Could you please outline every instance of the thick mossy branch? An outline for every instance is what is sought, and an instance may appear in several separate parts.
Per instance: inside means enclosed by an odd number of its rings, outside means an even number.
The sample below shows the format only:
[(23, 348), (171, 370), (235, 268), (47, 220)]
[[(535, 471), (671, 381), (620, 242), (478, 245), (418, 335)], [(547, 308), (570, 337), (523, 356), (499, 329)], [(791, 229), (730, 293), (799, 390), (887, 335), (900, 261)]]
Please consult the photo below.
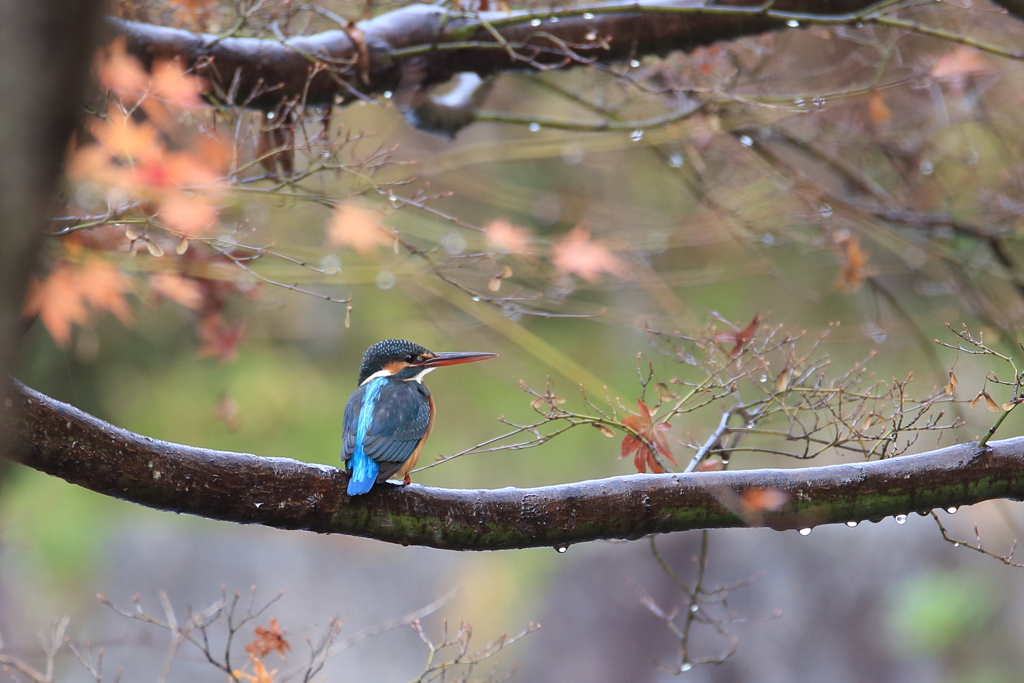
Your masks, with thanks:
[[(103, 494), (150, 507), (226, 521), (361, 536), (395, 543), (461, 550), (489, 550), (564, 545), (601, 539), (630, 539), (650, 534), (697, 529), (754, 526), (786, 529), (861, 520), (971, 504), (991, 498), (1024, 498), (1024, 437), (995, 442), (981, 452), (972, 443), (888, 460), (815, 468), (627, 476), (531, 489), (463, 490), (381, 485), (368, 494), (351, 499), (344, 493), (348, 475), (334, 468), (287, 459), (202, 449), (155, 440), (120, 429), (17, 383), (12, 389), (7, 408), (14, 426), (9, 456), (30, 467)], [(764, 499), (784, 502), (775, 510), (758, 509)]]
[(560, 9), (456, 14), (446, 6), (415, 4), (358, 23), (349, 28), (284, 40), (199, 34), (142, 23), (111, 19), (112, 27), (127, 39), (128, 50), (149, 65), (154, 59), (179, 59), (215, 84), (211, 95), (233, 105), (270, 109), (284, 102), (312, 105), (348, 101), (360, 96), (395, 91), (397, 96), (445, 81), (461, 71), (486, 76), (509, 70), (522, 70), (626, 59), (695, 48), (782, 28), (796, 15), (816, 15), (831, 22), (872, 22), (871, 12), (880, 4), (874, 0), (778, 0), (762, 5), (745, 1), (658, 0), (642, 3), (620, 1)]

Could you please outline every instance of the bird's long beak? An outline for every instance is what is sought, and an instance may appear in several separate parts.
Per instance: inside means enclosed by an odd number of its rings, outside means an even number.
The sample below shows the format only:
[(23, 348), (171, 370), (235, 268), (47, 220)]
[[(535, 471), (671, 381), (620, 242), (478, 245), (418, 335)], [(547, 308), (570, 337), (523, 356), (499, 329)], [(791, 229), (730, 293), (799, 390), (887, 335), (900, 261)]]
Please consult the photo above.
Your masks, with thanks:
[(474, 352), (440, 352), (433, 357), (422, 363), (420, 367), (430, 368), (478, 361), (496, 357), (496, 353)]

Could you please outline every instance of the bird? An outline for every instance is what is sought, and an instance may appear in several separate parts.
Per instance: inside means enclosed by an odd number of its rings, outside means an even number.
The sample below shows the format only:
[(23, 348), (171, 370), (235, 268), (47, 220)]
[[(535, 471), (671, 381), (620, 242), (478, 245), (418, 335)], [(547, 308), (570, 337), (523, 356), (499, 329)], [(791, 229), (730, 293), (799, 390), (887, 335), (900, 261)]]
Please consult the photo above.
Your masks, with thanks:
[(349, 398), (344, 411), (342, 459), (350, 476), (346, 491), (350, 497), (370, 492), (375, 483), (393, 479), (409, 483), (409, 473), (416, 464), (434, 423), (435, 405), (429, 390), (423, 382), (425, 376), (438, 367), (478, 361), (496, 357), (495, 353), (473, 352), (433, 352), (415, 343), (399, 339), (387, 339), (371, 345), (363, 355), (356, 389)]

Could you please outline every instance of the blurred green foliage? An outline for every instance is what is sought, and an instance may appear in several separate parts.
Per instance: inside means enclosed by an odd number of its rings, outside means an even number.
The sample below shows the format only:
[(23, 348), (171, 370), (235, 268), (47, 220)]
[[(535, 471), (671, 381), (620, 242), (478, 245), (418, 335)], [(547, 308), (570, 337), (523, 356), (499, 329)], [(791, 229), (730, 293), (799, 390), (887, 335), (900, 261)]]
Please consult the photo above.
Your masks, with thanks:
[[(1014, 333), (999, 333), (1000, 315), (1011, 309), (1012, 277), (996, 266), (984, 243), (949, 230), (919, 231), (866, 218), (850, 207), (863, 199), (831, 168), (797, 159), (789, 169), (765, 162), (730, 131), (784, 126), (801, 142), (816, 142), (919, 212), (943, 211), (984, 224), (1019, 169), (1021, 76), (1013, 73), (976, 95), (986, 113), (948, 118), (921, 104), (916, 86), (900, 81), (885, 93), (896, 115), (889, 127), (865, 123), (863, 94), (844, 97), (841, 89), (875, 83), (879, 51), (891, 56), (886, 35), (869, 34), (847, 45), (834, 36), (795, 31), (770, 41), (788, 59), (769, 64), (702, 115), (635, 136), (625, 133), (572, 133), (488, 124), (472, 125), (451, 142), (411, 131), (388, 102), (359, 103), (335, 114), (335, 132), (368, 134), (350, 150), (353, 157), (398, 144), (395, 161), (374, 179), (450, 196), (428, 204), (477, 226), (502, 217), (553, 241), (581, 222), (628, 259), (635, 276), (590, 283), (554, 273), (541, 255), (503, 258), (515, 273), (501, 293), (542, 294), (557, 313), (594, 315), (589, 318), (545, 318), (500, 311), (439, 280), (417, 256), (383, 249), (372, 259), (323, 246), (329, 208), (291, 198), (238, 194), (227, 212), (249, 231), (247, 239), (312, 264), (338, 263), (341, 272), (331, 277), (267, 258), (254, 266), (262, 275), (353, 301), (350, 316), (346, 307), (262, 283), (251, 300), (233, 299), (226, 314), (246, 324), (248, 339), (233, 364), (197, 358), (196, 317), (173, 304), (141, 300), (130, 329), (105, 318), (96, 330), (78, 330), (69, 350), (56, 349), (39, 325), (28, 334), (19, 377), (26, 383), (132, 431), (174, 442), (338, 465), (342, 413), (364, 348), (385, 337), (405, 337), (433, 349), (495, 351), (499, 360), (432, 373), (428, 381), (438, 404), (438, 421), (421, 462), (457, 452), (508, 431), (498, 417), (524, 424), (537, 418), (519, 381), (541, 392), (550, 377), (554, 392), (579, 408), (579, 383), (593, 400), (632, 410), (639, 395), (638, 368), (653, 360), (658, 380), (701, 381), (700, 369), (657, 355), (640, 326), (694, 334), (716, 313), (743, 326), (757, 313), (813, 339), (835, 319), (843, 323), (824, 346), (838, 372), (879, 349), (872, 376), (886, 380), (914, 373), (922, 394), (945, 383), (953, 354), (928, 347), (947, 322), (985, 328), (989, 342), (1011, 349)], [(168, 518), (19, 468), (0, 488), (0, 517), (5, 545), (16, 548), (25, 568), (62, 599), (79, 591), (103, 563), (102, 548), (123, 524), (160, 525)], [(580, 427), (539, 448), (468, 456), (412, 476), (418, 484), (457, 487), (536, 486), (631, 473), (630, 460), (617, 460), (619, 441)], [(998, 609), (1000, 596), (970, 573), (940, 570), (907, 579), (893, 594), (893, 649), (910, 656), (951, 655), (964, 642), (974, 642)], [(671, 97), (640, 96), (606, 75), (579, 69), (564, 74), (502, 76), (487, 108), (586, 119), (594, 113), (556, 92), (581, 92), (628, 118), (658, 114), (674, 104)], [(465, 603), (488, 613), (496, 628), (522, 612), (552, 580), (555, 552), (533, 551), (472, 557), (462, 566)], [(463, 265), (446, 262), (445, 239), (457, 233), (471, 254), (483, 248), (482, 236), (422, 211), (407, 208), (390, 215), (387, 224), (442, 263), (441, 272), (483, 288), (499, 262)], [(862, 238), (874, 280), (855, 291), (836, 290), (842, 258), (833, 239), (837, 231), (852, 231)], [(719, 416), (712, 410), (672, 423), (678, 461), (685, 464), (688, 452), (680, 443), (702, 442)], [(354, 173), (314, 175), (304, 189), (338, 201), (358, 191), (363, 178)], [(965, 397), (981, 389), (990, 365), (970, 358), (956, 361)], [(817, 116), (795, 107), (817, 86), (831, 95)], [(836, 63), (860, 65), (847, 81), (818, 68), (825, 55)], [(794, 462), (756, 454), (732, 461), (738, 466), (794, 466)], [(671, 59), (642, 64), (644, 78), (687, 66)], [(990, 416), (979, 409), (959, 438), (964, 441), (988, 427)], [(1006, 680), (997, 672), (957, 673), (965, 683)], [(820, 81), (802, 82), (792, 64), (804, 62)], [(125, 267), (145, 273), (153, 261), (143, 253)], [(1004, 433), (1021, 433), (1023, 411), (1004, 425)], [(966, 102), (969, 96), (932, 84), (951, 101)], [(237, 407), (237, 426), (223, 419), (224, 405)], [(850, 199), (848, 206), (832, 201), (821, 187)], [(1012, 236), (1014, 219), (1004, 217), (1003, 231)], [(386, 200), (371, 194), (369, 204), (387, 208)]]

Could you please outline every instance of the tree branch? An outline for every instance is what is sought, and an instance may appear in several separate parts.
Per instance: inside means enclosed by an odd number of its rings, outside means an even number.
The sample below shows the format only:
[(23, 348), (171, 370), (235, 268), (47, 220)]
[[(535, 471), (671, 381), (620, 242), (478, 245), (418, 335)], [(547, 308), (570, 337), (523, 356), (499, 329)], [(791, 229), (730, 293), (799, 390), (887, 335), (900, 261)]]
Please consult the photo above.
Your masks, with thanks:
[[(697, 529), (754, 526), (787, 529), (860, 520), (973, 504), (989, 498), (1024, 498), (1024, 437), (991, 443), (984, 451), (969, 443), (927, 453), (884, 460), (813, 468), (627, 476), (531, 489), (453, 490), (417, 486), (379, 486), (369, 494), (350, 499), (344, 492), (348, 475), (335, 468), (287, 459), (202, 449), (155, 440), (118, 428), (15, 382), (7, 409), (15, 426), (9, 455), (27, 466), (103, 494), (150, 507), (226, 521), (367, 537), (394, 543), (462, 550), (488, 550), (565, 545), (601, 539), (634, 539), (649, 534)], [(762, 488), (781, 492), (786, 501), (778, 510), (746, 509), (744, 501), (765, 497), (744, 495)]]
[(794, 13), (816, 13), (838, 22), (872, 21), (864, 12), (879, 4), (871, 0), (780, 0), (752, 6), (739, 0), (715, 3), (696, 0), (654, 0), (642, 3), (621, 1), (568, 8), (503, 12), (457, 13), (447, 6), (414, 4), (355, 24), (351, 28), (282, 40), (247, 37), (221, 37), (112, 18), (111, 25), (127, 39), (128, 49), (148, 66), (155, 59), (180, 59), (213, 82), (215, 92), (232, 104), (271, 109), (284, 101), (310, 105), (349, 101), (361, 95), (424, 87), (444, 81), (461, 72), (474, 72), (484, 77), (508, 70), (555, 67), (570, 63), (603, 62), (683, 50), (782, 28)]

